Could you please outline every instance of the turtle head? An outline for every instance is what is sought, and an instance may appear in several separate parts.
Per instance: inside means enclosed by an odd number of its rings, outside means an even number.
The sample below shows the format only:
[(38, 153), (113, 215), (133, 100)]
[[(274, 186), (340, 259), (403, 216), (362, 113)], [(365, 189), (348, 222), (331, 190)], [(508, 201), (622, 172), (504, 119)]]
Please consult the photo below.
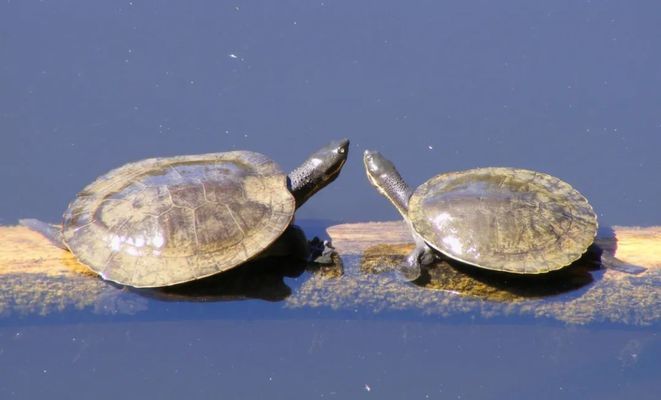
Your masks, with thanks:
[(366, 150), (363, 159), (367, 176), (371, 184), (395, 206), (402, 216), (406, 219), (408, 211), (408, 202), (411, 195), (412, 191), (403, 179), (392, 162), (384, 157), (381, 153), (374, 151)]
[(349, 139), (343, 139), (341, 140), (333, 141), (319, 149), (308, 157), (301, 165), (290, 173), (288, 177), (290, 189), (296, 200), (296, 207), (298, 208), (314, 194), (336, 179), (347, 159), (349, 147)]

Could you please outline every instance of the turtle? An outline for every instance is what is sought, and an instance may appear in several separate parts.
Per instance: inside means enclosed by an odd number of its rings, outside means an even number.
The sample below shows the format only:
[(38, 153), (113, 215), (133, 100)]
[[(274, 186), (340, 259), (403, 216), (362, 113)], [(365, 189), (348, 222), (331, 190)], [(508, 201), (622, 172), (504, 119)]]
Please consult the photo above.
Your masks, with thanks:
[(531, 170), (507, 167), (486, 167), (439, 174), (428, 180), (414, 190), (407, 185), (391, 161), (378, 152), (366, 150), (363, 159), (368, 179), (372, 185), (394, 205), (410, 228), (416, 247), (407, 257), (402, 269), (404, 276), (413, 281), (419, 277), (422, 266), (430, 264), (438, 257), (444, 256), (462, 263), (485, 269), (515, 274), (541, 274), (561, 269), (580, 258), (594, 241), (598, 226), (597, 217), (587, 199), (569, 184), (554, 176)]
[(78, 260), (100, 275), (105, 280), (137, 288), (165, 287), (189, 282), (229, 270), (256, 258), (270, 255), (276, 251), (278, 241), (290, 227), (296, 210), (314, 194), (337, 178), (348, 156), (349, 139), (330, 142), (312, 154), (298, 167), (286, 175), (275, 162), (263, 154), (246, 150), (148, 159), (126, 164), (101, 176), (78, 193), (65, 212), (61, 226), (49, 225), (37, 220), (21, 220), (22, 224), (40, 231), (72, 252)]

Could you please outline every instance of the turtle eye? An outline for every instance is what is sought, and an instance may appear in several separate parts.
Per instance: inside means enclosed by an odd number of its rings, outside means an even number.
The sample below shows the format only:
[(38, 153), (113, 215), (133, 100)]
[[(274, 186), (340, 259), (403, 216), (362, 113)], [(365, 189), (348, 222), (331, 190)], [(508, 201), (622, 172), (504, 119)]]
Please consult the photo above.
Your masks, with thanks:
[(375, 173), (379, 171), (379, 167), (377, 163), (375, 161), (372, 155), (368, 155), (366, 158), (366, 163), (369, 170), (370, 171)]

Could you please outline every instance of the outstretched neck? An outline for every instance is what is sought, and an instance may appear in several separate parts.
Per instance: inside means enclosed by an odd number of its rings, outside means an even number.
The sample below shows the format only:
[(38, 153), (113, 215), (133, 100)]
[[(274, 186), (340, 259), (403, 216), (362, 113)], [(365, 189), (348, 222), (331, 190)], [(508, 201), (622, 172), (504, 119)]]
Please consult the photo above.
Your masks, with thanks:
[(289, 173), (288, 180), (289, 188), (295, 199), (297, 209), (309, 199), (318, 189), (318, 184), (314, 176), (311, 172), (313, 167), (310, 163), (311, 160), (308, 160), (300, 166)]
[(385, 197), (393, 204), (405, 220), (408, 220), (408, 208), (409, 200), (413, 193), (413, 191), (406, 183), (397, 170), (393, 163), (384, 157), (381, 153), (374, 151), (366, 150), (363, 159), (368, 179), (373, 186)]
[(390, 172), (386, 177), (382, 177), (381, 184), (377, 187), (382, 194), (392, 203), (404, 219), (408, 220), (408, 208), (409, 200), (413, 193), (413, 191), (397, 172), (396, 170)]

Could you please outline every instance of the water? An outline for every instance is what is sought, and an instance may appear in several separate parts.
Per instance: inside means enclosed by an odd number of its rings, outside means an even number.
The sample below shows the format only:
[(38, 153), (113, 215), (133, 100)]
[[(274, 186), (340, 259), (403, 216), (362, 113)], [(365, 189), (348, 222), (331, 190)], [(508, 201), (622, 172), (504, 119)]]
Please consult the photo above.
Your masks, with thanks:
[[(495, 165), (523, 167), (546, 172), (566, 180), (590, 199), (603, 225), (661, 225), (660, 199), (661, 94), (659, 39), (661, 32), (661, 6), (654, 2), (487, 2), (250, 2), (64, 2), (8, 1), (0, 5), (0, 174), (4, 189), (0, 203), (0, 225), (12, 225), (25, 216), (56, 222), (74, 194), (97, 176), (126, 162), (148, 157), (242, 149), (265, 152), (290, 171), (312, 151), (333, 138), (348, 137), (352, 140), (350, 159), (339, 179), (312, 199), (296, 214), (311, 235), (334, 223), (397, 219), (396, 210), (368, 185), (359, 156), (364, 149), (378, 149), (395, 161), (402, 174), (414, 187), (440, 171)], [(409, 308), (400, 312), (285, 306), (306, 278), (282, 278), (293, 295), (277, 301), (166, 302), (148, 297), (105, 313), (86, 308), (49, 309), (48, 314), (12, 312), (0, 321), (0, 398), (28, 398), (113, 397), (127, 393), (145, 397), (180, 398), (185, 394), (206, 398), (292, 397), (467, 398), (651, 398), (660, 390), (658, 323), (648, 327), (614, 323), (565, 324), (556, 320), (513, 315), (488, 318), (472, 311), (453, 316), (429, 315)]]
[[(218, 398), (373, 398), (595, 398), (616, 399), (632, 396), (651, 400), (658, 391), (658, 360), (649, 355), (650, 338), (644, 334), (619, 330), (595, 331), (583, 328), (554, 328), (545, 326), (428, 324), (405, 321), (269, 320), (216, 320), (203, 321), (59, 325), (50, 327), (25, 327), (15, 333), (2, 331), (2, 343), (12, 343), (3, 354), (3, 377), (13, 381), (3, 384), (3, 398), (66, 398), (74, 391), (84, 398), (110, 399), (128, 395), (133, 398)], [(4, 366), (11, 363), (14, 371)]]

